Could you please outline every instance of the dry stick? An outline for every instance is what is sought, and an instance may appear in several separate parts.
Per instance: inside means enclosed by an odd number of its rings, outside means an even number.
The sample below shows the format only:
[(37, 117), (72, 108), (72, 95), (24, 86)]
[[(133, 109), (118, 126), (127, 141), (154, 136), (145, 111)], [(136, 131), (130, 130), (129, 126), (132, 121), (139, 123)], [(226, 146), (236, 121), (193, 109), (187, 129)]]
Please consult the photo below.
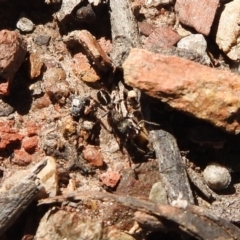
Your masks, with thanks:
[(201, 240), (218, 240), (222, 239), (235, 240), (240, 240), (240, 230), (236, 226), (225, 220), (214, 216), (200, 208), (189, 204), (183, 200), (178, 203), (184, 202), (184, 208), (174, 207), (169, 205), (157, 204), (147, 201), (141, 200), (137, 198), (133, 197), (125, 197), (107, 193), (101, 192), (89, 192), (85, 191), (83, 192), (73, 192), (69, 195), (61, 196), (45, 199), (39, 201), (39, 205), (45, 204), (49, 204), (66, 201), (78, 201), (91, 198), (92, 199), (104, 201), (114, 201), (124, 206), (129, 207), (135, 210), (140, 211), (153, 216), (160, 220), (164, 220), (168, 222), (171, 229), (173, 228), (174, 224), (177, 224), (176, 229), (177, 229)]
[(151, 130), (149, 136), (149, 140), (152, 142), (154, 150), (155, 150), (157, 159), (159, 163), (159, 168), (163, 183), (164, 183), (165, 187), (168, 197), (170, 204), (173, 200), (177, 200), (180, 196), (184, 199), (193, 204), (194, 202), (191, 189), (189, 183), (186, 171), (175, 139), (171, 134), (163, 130)]
[(19, 216), (28, 206), (31, 202), (35, 199), (36, 195), (41, 187), (36, 184), (35, 181), (37, 179), (37, 175), (46, 165), (47, 161), (42, 161), (34, 167), (30, 174), (10, 189), (9, 191), (0, 193), (0, 236), (3, 235), (6, 230), (10, 227)]
[(127, 56), (131, 48), (136, 47), (140, 47), (140, 38), (136, 21), (132, 12), (131, 9), (129, 0), (110, 0), (110, 11), (111, 31), (112, 35), (113, 49), (111, 55), (111, 57), (115, 67), (121, 67), (123, 62)]

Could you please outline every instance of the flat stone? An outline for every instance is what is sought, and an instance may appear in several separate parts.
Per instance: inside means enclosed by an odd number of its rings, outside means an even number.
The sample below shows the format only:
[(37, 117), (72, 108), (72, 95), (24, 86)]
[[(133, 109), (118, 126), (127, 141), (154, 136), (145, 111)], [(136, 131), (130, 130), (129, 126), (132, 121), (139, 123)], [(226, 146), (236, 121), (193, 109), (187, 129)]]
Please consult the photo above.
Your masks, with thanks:
[(216, 35), (216, 42), (221, 50), (226, 53), (229, 58), (236, 61), (240, 59), (240, 30), (239, 26), (240, 12), (240, 0), (234, 0), (224, 5), (224, 8), (221, 14), (218, 25)]
[(158, 27), (160, 28), (155, 28), (151, 34), (149, 36), (145, 44), (145, 48), (147, 49), (158, 48), (168, 48), (174, 46), (181, 38), (181, 37), (178, 33), (174, 31), (169, 27)]
[(130, 53), (123, 65), (125, 84), (138, 88), (147, 94), (164, 102), (176, 109), (192, 115), (200, 119), (205, 120), (229, 132), (237, 134), (240, 132), (240, 113), (239, 109), (240, 103), (240, 76), (228, 71), (213, 69), (191, 61), (172, 56), (165, 56), (153, 53), (143, 49), (138, 49), (134, 48)]
[(9, 87), (10, 80), (12, 80), (22, 63), (25, 58), (26, 52), (27, 52), (26, 47), (26, 45), (21, 35), (14, 31), (13, 31), (4, 30), (0, 31), (0, 80), (1, 78), (6, 80), (5, 82), (1, 80), (0, 89), (0, 93), (7, 96)]
[(192, 1), (180, 0), (176, 0), (175, 9), (176, 12), (179, 16), (179, 21), (184, 24), (188, 26), (193, 27), (196, 31), (205, 35), (209, 35), (211, 28), (219, 2), (219, 0), (212, 0)]

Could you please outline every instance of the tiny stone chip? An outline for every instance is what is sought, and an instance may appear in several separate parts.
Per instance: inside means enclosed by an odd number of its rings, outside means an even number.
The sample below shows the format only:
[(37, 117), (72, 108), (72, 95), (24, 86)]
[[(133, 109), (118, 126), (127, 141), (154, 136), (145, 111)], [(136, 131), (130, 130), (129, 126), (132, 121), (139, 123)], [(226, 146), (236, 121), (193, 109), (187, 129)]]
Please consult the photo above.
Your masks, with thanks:
[(214, 190), (219, 191), (224, 189), (228, 187), (231, 181), (231, 177), (229, 172), (227, 168), (217, 164), (213, 163), (213, 164), (208, 165), (203, 172), (203, 176), (205, 181), (210, 188)]

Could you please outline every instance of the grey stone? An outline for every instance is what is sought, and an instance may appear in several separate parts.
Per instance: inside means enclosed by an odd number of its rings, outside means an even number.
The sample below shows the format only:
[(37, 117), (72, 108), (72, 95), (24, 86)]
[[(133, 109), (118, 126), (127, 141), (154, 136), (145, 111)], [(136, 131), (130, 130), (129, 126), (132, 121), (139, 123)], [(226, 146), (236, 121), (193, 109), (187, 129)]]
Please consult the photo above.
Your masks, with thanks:
[(33, 31), (35, 26), (33, 22), (27, 18), (25, 17), (21, 17), (18, 21), (16, 25), (19, 30), (21, 30), (21, 32), (25, 32), (26, 33), (31, 32)]

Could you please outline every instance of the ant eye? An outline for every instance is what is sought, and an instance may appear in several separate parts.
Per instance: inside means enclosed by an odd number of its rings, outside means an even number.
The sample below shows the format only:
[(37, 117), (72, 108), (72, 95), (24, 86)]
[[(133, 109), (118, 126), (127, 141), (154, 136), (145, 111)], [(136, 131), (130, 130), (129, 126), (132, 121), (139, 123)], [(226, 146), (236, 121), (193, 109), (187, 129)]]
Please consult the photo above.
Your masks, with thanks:
[(100, 90), (99, 92), (98, 90), (97, 97), (98, 101), (103, 105), (105, 106), (109, 104), (111, 102), (111, 98), (109, 93), (105, 90)]

